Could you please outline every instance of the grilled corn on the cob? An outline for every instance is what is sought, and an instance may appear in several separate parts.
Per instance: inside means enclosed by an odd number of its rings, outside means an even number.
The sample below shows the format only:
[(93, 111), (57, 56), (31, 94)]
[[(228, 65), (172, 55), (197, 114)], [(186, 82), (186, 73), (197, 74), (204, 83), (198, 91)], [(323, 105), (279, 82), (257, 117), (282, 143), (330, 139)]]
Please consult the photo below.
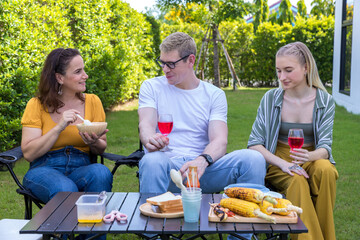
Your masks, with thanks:
[(291, 211), (294, 211), (301, 215), (302, 211), (302, 208), (292, 205), (291, 201), (284, 199), (276, 198), (277, 202), (278, 203), (273, 206), (276, 208), (286, 208), (287, 210), (287, 212), (282, 212), (276, 213), (282, 215), (287, 215), (291, 213)]
[(271, 203), (265, 200), (263, 200), (263, 201), (259, 203), (260, 210), (264, 213), (268, 215), (272, 215), (270, 214), (275, 213), (279, 214), (282, 213), (288, 213), (285, 215), (289, 214), (286, 208), (274, 208), (274, 205)]
[(238, 214), (245, 217), (259, 217), (264, 219), (273, 223), (276, 223), (274, 218), (267, 215), (261, 212), (260, 207), (256, 204), (252, 202), (247, 201), (236, 198), (225, 198), (220, 201), (220, 205), (224, 207), (229, 209), (237, 214)]
[(276, 204), (277, 203), (275, 199), (274, 198), (269, 196), (265, 196), (263, 192), (257, 189), (248, 188), (240, 187), (231, 187), (233, 188), (229, 188), (225, 189), (225, 193), (228, 197), (233, 198), (237, 198), (248, 201), (252, 202), (259, 203), (264, 199), (274, 204)]

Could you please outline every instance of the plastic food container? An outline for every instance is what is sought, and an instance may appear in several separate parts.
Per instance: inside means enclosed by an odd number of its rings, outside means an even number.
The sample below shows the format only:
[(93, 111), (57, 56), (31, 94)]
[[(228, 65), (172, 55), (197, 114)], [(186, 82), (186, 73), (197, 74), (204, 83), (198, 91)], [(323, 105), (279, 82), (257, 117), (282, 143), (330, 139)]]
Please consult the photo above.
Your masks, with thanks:
[(97, 223), (102, 221), (102, 219), (105, 214), (105, 210), (106, 196), (102, 199), (99, 200), (99, 195), (83, 195), (81, 196), (80, 196), (76, 203), (77, 209), (78, 222), (81, 223)]

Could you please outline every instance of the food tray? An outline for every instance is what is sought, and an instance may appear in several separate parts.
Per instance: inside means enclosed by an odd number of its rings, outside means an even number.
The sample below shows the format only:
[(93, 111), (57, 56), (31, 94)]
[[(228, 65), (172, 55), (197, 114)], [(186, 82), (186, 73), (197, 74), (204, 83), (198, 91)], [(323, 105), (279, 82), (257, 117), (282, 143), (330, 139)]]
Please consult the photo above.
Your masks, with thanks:
[[(255, 217), (254, 218), (248, 217), (238, 216), (240, 215), (235, 214), (235, 217), (229, 217), (224, 221), (220, 221), (220, 219), (214, 212), (212, 207), (210, 207), (208, 218), (209, 222), (221, 222), (242, 223), (272, 223), (261, 218)], [(298, 222), (298, 218), (297, 213), (292, 211), (289, 215), (285, 216), (274, 214), (270, 216), (275, 218), (276, 223), (296, 223)]]

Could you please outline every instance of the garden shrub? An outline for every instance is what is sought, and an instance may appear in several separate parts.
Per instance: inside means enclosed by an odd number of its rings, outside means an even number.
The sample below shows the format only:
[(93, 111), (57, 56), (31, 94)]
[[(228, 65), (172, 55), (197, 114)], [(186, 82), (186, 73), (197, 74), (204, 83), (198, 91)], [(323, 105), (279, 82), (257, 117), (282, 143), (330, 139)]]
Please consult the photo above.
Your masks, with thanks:
[[(139, 13), (120, 0), (65, 0), (61, 1), (49, 0), (2, 0), (0, 7), (0, 144), (0, 152), (20, 143), (21, 131), (20, 119), (27, 102), (35, 93), (44, 59), (51, 50), (60, 47), (71, 47), (79, 49), (85, 62), (85, 69), (89, 77), (87, 81), (87, 92), (97, 94), (102, 101), (105, 109), (109, 109), (116, 104), (137, 97), (141, 81), (163, 73), (153, 60), (159, 55), (159, 43), (171, 33), (178, 31), (186, 32), (195, 39), (199, 53), (205, 33), (209, 26), (193, 23), (175, 22), (171, 24), (161, 23), (153, 17)], [(239, 20), (220, 23), (219, 30), (240, 81), (245, 85), (270, 86), (276, 84), (275, 55), (278, 48), (290, 42), (301, 41), (307, 45), (316, 59), (321, 79), (325, 83), (331, 83), (334, 24), (334, 16), (324, 17), (318, 19), (314, 18), (304, 19), (299, 17), (294, 26), (287, 24), (282, 25), (267, 23), (260, 24), (254, 36), (252, 24), (246, 24), (244, 20)], [(200, 60), (198, 72), (204, 64), (204, 79), (210, 81), (213, 77), (213, 46), (210, 42), (207, 49), (203, 49), (202, 55), (206, 51), (206, 62)], [(221, 45), (219, 43), (221, 86), (227, 86), (231, 77)]]
[[(251, 24), (246, 24), (236, 21), (231, 23), (225, 22), (220, 27), (226, 46), (235, 66), (235, 71), (237, 72), (242, 84), (249, 86), (272, 86), (277, 85), (277, 81), (275, 67), (275, 54), (280, 47), (292, 42), (301, 41), (307, 45), (312, 53), (317, 63), (320, 77), (324, 83), (332, 83), (333, 46), (334, 26), (334, 20), (333, 16), (325, 17), (324, 16), (320, 19), (312, 18), (306, 19), (299, 17), (294, 26), (288, 24), (280, 25), (267, 22), (260, 24), (255, 35), (251, 32)], [(221, 59), (221, 72), (229, 72), (224, 55)]]
[[(224, 41), (225, 48), (229, 55), (234, 66), (235, 71), (238, 77), (242, 84), (245, 84), (248, 78), (246, 69), (248, 62), (252, 57), (251, 43), (253, 40), (253, 24), (247, 24), (244, 19), (240, 21), (222, 22), (219, 27), (219, 30)], [(222, 78), (228, 79), (232, 79), (223, 49), (220, 52), (220, 64), (221, 74)], [(230, 84), (222, 84), (226, 86)]]
[(0, 6), (0, 129), (0, 152), (20, 143), (21, 131), (20, 120), (27, 101), (34, 96), (38, 82), (43, 62), (51, 50), (60, 47), (71, 47), (79, 49), (85, 62), (85, 69), (89, 77), (87, 84), (87, 92), (97, 94), (101, 99), (106, 110), (121, 101), (125, 101), (137, 96), (141, 82), (146, 79), (155, 76), (157, 69), (153, 60), (155, 56), (153, 49), (153, 33), (150, 24), (144, 15), (130, 8), (128, 4), (118, 0), (81, 0), (77, 1), (67, 0), (60, 1), (50, 0), (3, 0)]
[(256, 83), (258, 87), (259, 86), (270, 86), (276, 81), (275, 60), (275, 55), (278, 49), (285, 44), (284, 40), (284, 36), (288, 34), (291, 28), (291, 24), (285, 24), (281, 26), (277, 24), (273, 24), (269, 22), (259, 24), (255, 37), (251, 44), (252, 49), (254, 58), (248, 62), (247, 71), (249, 71), (246, 76), (248, 76), (248, 80), (251, 85)]
[(334, 16), (322, 16), (320, 20), (314, 17), (307, 19), (299, 18), (296, 23), (292, 30), (289, 34), (285, 36), (286, 42), (300, 41), (306, 44), (312, 53), (316, 61), (319, 72), (319, 75), (323, 83), (332, 83), (333, 65), (333, 52), (334, 30)]
[(44, 4), (40, 1), (26, 0), (8, 0), (1, 3), (0, 8), (0, 94), (0, 151), (7, 149), (20, 142), (21, 131), (20, 118), (28, 100), (34, 95), (42, 65), (45, 57), (51, 49), (62, 45), (60, 44), (69, 45), (70, 41), (66, 39), (70, 36), (70, 31), (66, 28), (67, 20), (63, 18), (63, 13), (61, 10), (61, 5), (53, 1), (49, 4)]

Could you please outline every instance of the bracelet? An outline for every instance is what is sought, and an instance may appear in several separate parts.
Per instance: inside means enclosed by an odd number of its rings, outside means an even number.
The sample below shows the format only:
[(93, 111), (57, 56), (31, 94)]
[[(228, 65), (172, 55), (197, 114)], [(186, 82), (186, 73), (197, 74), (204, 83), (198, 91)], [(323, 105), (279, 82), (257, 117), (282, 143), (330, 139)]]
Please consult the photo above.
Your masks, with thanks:
[(290, 170), (300, 170), (304, 169), (300, 166), (296, 164), (293, 165), (287, 168)]

